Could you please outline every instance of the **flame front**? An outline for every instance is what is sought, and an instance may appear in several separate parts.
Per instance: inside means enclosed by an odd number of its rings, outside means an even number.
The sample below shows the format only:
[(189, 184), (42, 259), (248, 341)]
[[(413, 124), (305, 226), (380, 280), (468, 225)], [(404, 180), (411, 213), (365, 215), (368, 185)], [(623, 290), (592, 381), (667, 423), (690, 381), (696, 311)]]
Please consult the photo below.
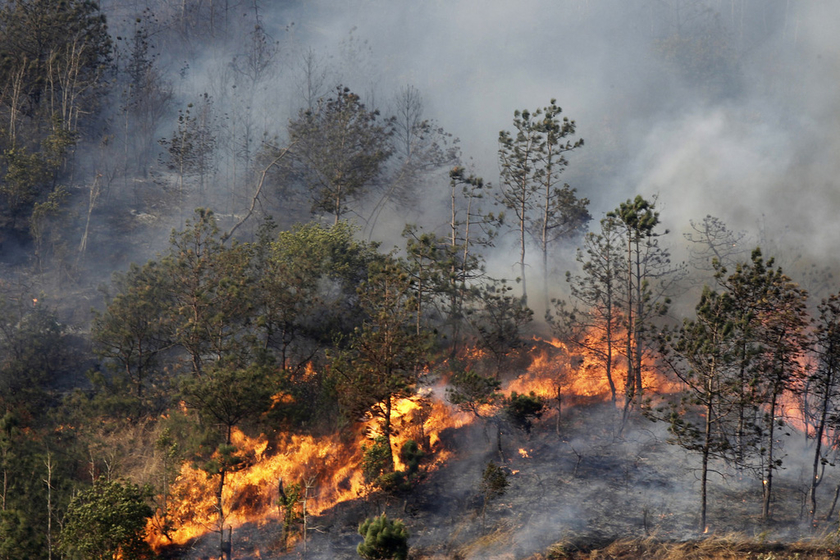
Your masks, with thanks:
[[(511, 392), (526, 393), (532, 392), (546, 400), (554, 400), (560, 397), (601, 401), (608, 401), (611, 397), (611, 389), (604, 369), (603, 356), (606, 352), (606, 346), (589, 351), (583, 350), (579, 353), (570, 352), (565, 343), (558, 339), (545, 340), (535, 337), (535, 344), (531, 350), (531, 364), (527, 371), (507, 384), (505, 391), (508, 396)], [(670, 392), (675, 389), (672, 383), (656, 372), (649, 360), (645, 360), (642, 377), (644, 387), (660, 392)], [(623, 394), (627, 370), (626, 359), (614, 349), (611, 362), (612, 375), (618, 394)]]
[[(364, 483), (362, 471), (362, 445), (378, 434), (380, 429), (376, 420), (369, 420), (349, 438), (346, 433), (320, 437), (285, 433), (270, 438), (264, 435), (252, 439), (237, 429), (233, 431), (233, 442), (243, 458), (244, 467), (226, 473), (222, 499), (225, 527), (237, 528), (245, 523), (263, 524), (282, 520), (279, 505), (280, 485), (302, 484), (305, 488), (307, 514), (318, 515), (341, 502), (366, 496), (372, 489)], [(569, 397), (608, 401), (612, 392), (594, 355), (571, 353), (560, 340), (537, 340), (530, 353), (530, 364), (525, 373), (508, 383), (502, 392), (534, 393), (547, 400)], [(441, 446), (441, 433), (447, 429), (461, 427), (475, 420), (471, 415), (456, 410), (445, 401), (445, 382), (423, 390), (415, 398), (395, 400), (392, 409), (392, 449), (397, 469), (405, 469), (399, 458), (402, 445), (412, 438), (427, 452), (426, 468), (434, 468), (449, 458), (452, 453)], [(184, 544), (196, 537), (220, 530), (217, 494), (219, 478), (185, 463), (172, 487), (168, 514), (170, 526), (175, 527), (164, 536), (157, 523), (150, 524), (150, 542), (158, 548), (165, 544)], [(626, 370), (616, 355), (615, 380), (623, 381)], [(648, 376), (645, 380), (646, 386), (662, 387), (663, 380)], [(523, 458), (529, 457), (529, 451), (523, 448), (518, 451)], [(279, 394), (276, 399), (280, 401), (291, 397)]]
[[(278, 503), (281, 483), (285, 485), (301, 483), (305, 488), (308, 515), (318, 515), (341, 502), (364, 497), (371, 489), (364, 482), (361, 466), (362, 458), (362, 444), (377, 433), (378, 425), (372, 419), (349, 441), (338, 434), (322, 437), (293, 434), (280, 434), (274, 442), (264, 435), (252, 439), (236, 428), (232, 434), (232, 442), (244, 458), (245, 468), (226, 473), (222, 499), (226, 526), (237, 528), (245, 523), (263, 524), (281, 519)], [(182, 545), (197, 537), (219, 529), (217, 500), (218, 476), (210, 477), (206, 472), (185, 463), (171, 489), (171, 505), (168, 513), (170, 525), (176, 528), (163, 535), (160, 520), (149, 525), (150, 543), (157, 548), (167, 544)], [(448, 458), (450, 454), (440, 446), (440, 434), (444, 429), (461, 427), (471, 420), (468, 415), (454, 411), (440, 397), (443, 388), (435, 387), (412, 399), (400, 399), (393, 404), (394, 415), (392, 442), (397, 469), (405, 469), (399, 460), (399, 450), (408, 439), (419, 441), (425, 450), (432, 453), (426, 468), (433, 468)]]
[[(317, 515), (339, 502), (363, 496), (366, 492), (361, 472), (358, 468), (361, 458), (360, 446), (347, 445), (336, 436), (317, 438), (305, 435), (283, 434), (275, 444), (273, 454), (267, 453), (269, 443), (266, 437), (250, 438), (238, 430), (234, 430), (232, 439), (237, 448), (254, 458), (246, 468), (226, 474), (223, 502), (226, 513), (225, 524), (235, 527), (247, 522), (265, 523), (279, 518), (277, 503), (279, 496), (279, 485), (305, 481), (312, 481), (312, 494), (308, 495), (307, 510), (310, 514)], [(172, 543), (183, 544), (195, 537), (218, 529), (218, 512), (215, 492), (218, 482), (201, 470), (184, 463), (172, 489), (174, 504), (169, 513), (172, 523), (177, 529), (169, 534)], [(153, 545), (170, 541), (158, 533), (153, 539)]]

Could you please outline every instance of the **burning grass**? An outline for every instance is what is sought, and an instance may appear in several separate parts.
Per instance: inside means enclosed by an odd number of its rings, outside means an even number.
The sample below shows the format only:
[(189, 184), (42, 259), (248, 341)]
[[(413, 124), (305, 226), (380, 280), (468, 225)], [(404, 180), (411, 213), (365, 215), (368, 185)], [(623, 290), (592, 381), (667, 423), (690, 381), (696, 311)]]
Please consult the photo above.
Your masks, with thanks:
[[(379, 433), (377, 423), (373, 419), (356, 431), (355, 437), (347, 438), (337, 434), (322, 437), (294, 434), (280, 434), (271, 441), (265, 435), (250, 437), (234, 428), (232, 441), (243, 459), (242, 466), (227, 473), (223, 493), (226, 527), (237, 529), (248, 523), (262, 525), (281, 522), (278, 505), (280, 485), (301, 484), (307, 515), (317, 516), (341, 503), (365, 497), (373, 489), (364, 482), (362, 467), (362, 445)], [(218, 531), (217, 481), (199, 468), (185, 462), (171, 490), (171, 503), (168, 522), (175, 528), (164, 535), (159, 533), (160, 521), (150, 524), (151, 544), (158, 549), (164, 546), (183, 546), (200, 537)], [(441, 431), (461, 427), (470, 421), (469, 415), (455, 411), (436, 396), (443, 392), (431, 389), (415, 398), (398, 400), (395, 404), (392, 445), (397, 469), (405, 468), (399, 460), (399, 451), (404, 443), (410, 439), (420, 442), (429, 453), (425, 466), (426, 470), (433, 469), (450, 457), (450, 452), (441, 444)]]
[[(410, 492), (397, 496), (376, 491), (361, 480), (361, 445), (378, 432), (374, 421), (356, 428), (354, 437), (321, 437), (283, 434), (270, 441), (237, 433), (235, 444), (248, 455), (248, 465), (229, 476), (223, 498), (230, 511), (225, 524), (233, 527), (235, 540), (254, 557), (282, 558), (278, 543), (282, 525), (277, 505), (279, 482), (313, 481), (306, 509), (323, 532), (312, 532), (309, 545), (311, 558), (355, 558), (356, 526), (363, 519), (383, 511), (405, 521), (412, 534), (413, 559), (625, 559), (682, 560), (750, 558), (760, 560), (840, 558), (836, 543), (826, 540), (777, 544), (739, 536), (759, 526), (755, 482), (735, 476), (714, 483), (710, 491), (713, 534), (706, 539), (695, 531), (697, 502), (695, 457), (667, 444), (665, 428), (636, 415), (620, 431), (621, 411), (611, 403), (607, 380), (594, 376), (557, 342), (536, 342), (530, 366), (505, 386), (504, 393), (533, 391), (550, 402), (557, 398), (558, 383), (565, 406), (544, 416), (529, 436), (507, 426), (497, 436), (490, 424), (458, 412), (444, 400), (445, 385), (423, 389), (417, 397), (395, 403), (393, 450), (396, 457), (403, 443), (412, 438), (427, 451), (421, 482)], [(208, 542), (217, 528), (214, 490), (205, 473), (184, 466), (172, 496), (180, 494), (176, 543)], [(780, 480), (775, 516), (778, 521), (769, 537), (776, 539), (795, 539), (802, 529), (800, 494), (782, 492), (786, 484)], [(489, 460), (502, 464), (509, 474), (510, 490), (487, 507), (485, 527), (478, 481)], [(667, 391), (664, 381), (650, 376), (644, 385)], [(788, 480), (789, 488), (800, 489), (795, 479)]]

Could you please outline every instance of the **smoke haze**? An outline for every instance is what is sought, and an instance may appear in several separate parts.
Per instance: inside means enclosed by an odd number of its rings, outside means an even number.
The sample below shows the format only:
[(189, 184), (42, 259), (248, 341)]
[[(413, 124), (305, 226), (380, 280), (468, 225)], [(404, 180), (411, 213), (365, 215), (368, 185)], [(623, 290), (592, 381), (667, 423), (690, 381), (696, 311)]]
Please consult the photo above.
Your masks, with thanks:
[[(763, 222), (770, 237), (787, 236), (787, 244), (806, 246), (816, 259), (823, 256), (838, 233), (833, 217), (840, 202), (833, 182), (837, 172), (836, 106), (837, 38), (830, 28), (839, 8), (827, 3), (674, 0), (669, 2), (553, 1), (517, 3), (473, 1), (410, 3), (378, 2), (313, 2), (263, 6), (265, 21), (286, 50), (286, 67), (277, 77), (278, 89), (292, 96), (294, 69), (305, 49), (313, 49), (331, 72), (329, 80), (343, 82), (385, 112), (388, 100), (401, 85), (412, 84), (422, 93), (427, 114), (460, 139), (463, 153), (486, 180), (498, 181), (497, 131), (510, 128), (513, 110), (542, 107), (555, 97), (567, 116), (575, 120), (587, 146), (572, 155), (565, 179), (591, 200), (595, 219), (630, 196), (659, 194), (664, 224), (677, 233), (709, 213), (719, 217), (736, 229), (754, 230)], [(281, 124), (296, 103), (274, 103), (265, 108)]]

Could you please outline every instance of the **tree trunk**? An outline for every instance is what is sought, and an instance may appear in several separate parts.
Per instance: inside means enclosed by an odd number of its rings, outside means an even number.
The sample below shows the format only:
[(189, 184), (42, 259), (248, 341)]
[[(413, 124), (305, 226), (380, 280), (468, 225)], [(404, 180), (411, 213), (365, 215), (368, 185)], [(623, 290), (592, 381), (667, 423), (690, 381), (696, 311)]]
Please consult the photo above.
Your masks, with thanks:
[(634, 327), (633, 302), (632, 252), (632, 234), (628, 232), (627, 257), (627, 300), (626, 339), (626, 349), (627, 371), (625, 386), (625, 395), (624, 418), (622, 422), (622, 428), (627, 415), (630, 404), (634, 397), (635, 381), (635, 377), (633, 371), (634, 362), (632, 348), (632, 339)]
[(392, 408), (392, 398), (389, 396), (386, 400), (385, 413), (383, 423), (383, 434), (387, 441), (387, 455), (389, 470), (389, 472), (393, 472), (395, 468), (392, 446), (391, 414)]
[(635, 361), (634, 368), (635, 380), (634, 378), (635, 387), (634, 391), (637, 399), (638, 405), (641, 406), (643, 396), (642, 371), (642, 315), (644, 308), (644, 302), (642, 298), (642, 283), (641, 260), (639, 244), (640, 241), (638, 237), (635, 241), (636, 249), (636, 272), (635, 276), (636, 286), (636, 304), (637, 308), (633, 333), (633, 337), (634, 357)]
[(704, 534), (707, 530), (707, 525), (706, 521), (707, 515), (707, 489), (708, 465), (711, 446), (712, 417), (713, 407), (711, 396), (707, 395), (708, 399), (706, 405), (706, 416), (704, 434), (704, 440), (702, 452), (701, 485), (701, 503), (700, 532)]
[(838, 499), (840, 496), (840, 482), (836, 487), (831, 505), (825, 519), (829, 522), (833, 516), (834, 512)]
[[(821, 454), (822, 440), (827, 419), (830, 399), (832, 393), (831, 388), (833, 384), (833, 365), (830, 365), (828, 375), (825, 385), (825, 392), (823, 396), (820, 418), (815, 428), (815, 446), (813, 468), (809, 491), (809, 517), (812, 528), (814, 527), (816, 512), (816, 490), (822, 479), (819, 472), (819, 468), (821, 461)], [(833, 352), (833, 349), (829, 348), (828, 353)]]
[(526, 224), (525, 211), (526, 213), (525, 196), (523, 192), (523, 198), (521, 210), (522, 214), (520, 218), (520, 265), (522, 288), (522, 295), (523, 303), (527, 305), (527, 295), (526, 282), (525, 265), (526, 243)]
[(225, 469), (223, 468), (220, 473), (220, 478), (217, 490), (217, 504), (218, 522), (220, 538), (219, 545), (220, 543), (220, 556), (223, 558), (227, 556), (226, 551), (224, 533), (224, 526), (223, 497), (223, 490), (225, 482)]
[(777, 405), (777, 392), (774, 387), (772, 399), (770, 403), (769, 416), (767, 456), (767, 468), (765, 480), (763, 482), (763, 498), (762, 519), (766, 521), (770, 518), (770, 506), (772, 490), (772, 482), (774, 466), (774, 448), (775, 426), (775, 412)]
[(53, 465), (51, 459), (51, 455), (48, 453), (45, 460), (45, 464), (47, 471), (47, 477), (45, 481), (47, 488), (47, 539), (47, 544), (48, 560), (52, 560), (52, 513), (53, 509), (52, 502), (52, 484), (51, 486)]

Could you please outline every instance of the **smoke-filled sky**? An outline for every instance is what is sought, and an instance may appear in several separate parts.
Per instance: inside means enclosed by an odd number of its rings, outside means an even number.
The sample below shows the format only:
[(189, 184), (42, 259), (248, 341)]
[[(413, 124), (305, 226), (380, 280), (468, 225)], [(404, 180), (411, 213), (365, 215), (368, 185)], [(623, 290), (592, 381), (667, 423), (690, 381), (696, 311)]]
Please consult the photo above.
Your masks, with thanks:
[[(815, 261), (827, 261), (840, 234), (840, 197), (834, 184), (840, 168), (840, 98), (837, 83), (840, 72), (839, 3), (796, 0), (451, 0), (316, 0), (258, 3), (263, 24), (279, 46), (282, 63), (253, 101), (265, 133), (282, 135), (287, 121), (300, 107), (303, 58), (308, 51), (324, 74), (322, 87), (326, 95), (339, 81), (363, 96), (367, 104), (388, 113), (388, 104), (400, 87), (411, 85), (423, 95), (425, 114), (460, 140), (465, 162), (488, 181), (498, 183), (497, 140), (500, 129), (511, 129), (514, 110), (543, 108), (555, 97), (565, 115), (575, 120), (585, 146), (571, 155), (565, 179), (592, 202), (591, 211), (596, 220), (629, 197), (658, 195), (661, 217), (675, 247), (684, 244), (679, 234), (709, 213), (722, 219), (733, 229), (748, 231), (751, 242), (804, 251)], [(229, 112), (219, 77), (229, 54), (203, 44), (189, 56), (163, 48), (162, 60), (173, 76), (189, 57), (189, 80), (174, 79), (175, 91), (184, 99), (209, 90), (220, 112)], [(114, 27), (130, 13), (125, 2), (104, 2)], [(242, 19), (253, 18), (253, 5), (242, 3)]]
[(417, 86), (424, 98), (428, 114), (461, 140), (465, 156), (474, 158), (480, 174), (490, 181), (497, 180), (496, 141), (499, 129), (510, 128), (514, 109), (543, 107), (555, 97), (567, 116), (576, 120), (585, 148), (572, 156), (566, 179), (592, 200), (595, 218), (634, 194), (660, 195), (663, 221), (675, 230), (683, 230), (688, 222), (712, 213), (739, 228), (755, 230), (760, 219), (773, 237), (786, 234), (819, 254), (829, 251), (840, 231), (833, 218), (840, 206), (834, 183), (838, 168), (838, 38), (835, 25), (840, 16), (840, 5), (828, 2), (752, 0), (686, 0), (638, 1), (556, 0), (513, 2), (502, 0), (403, 2), (380, 1), (308, 2), (267, 15), (277, 34), (293, 21), (298, 40), (326, 56), (340, 58), (341, 44), (354, 41), (361, 61), (358, 68), (344, 68), (344, 81), (381, 104), (401, 85)]

